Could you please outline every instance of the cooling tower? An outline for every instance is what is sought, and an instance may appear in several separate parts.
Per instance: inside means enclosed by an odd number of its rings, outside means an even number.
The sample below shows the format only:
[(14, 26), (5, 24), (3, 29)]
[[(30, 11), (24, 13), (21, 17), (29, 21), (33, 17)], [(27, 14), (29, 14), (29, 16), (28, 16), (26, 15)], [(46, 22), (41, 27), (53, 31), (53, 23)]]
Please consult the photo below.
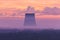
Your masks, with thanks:
[(34, 13), (26, 13), (25, 15), (24, 26), (36, 26), (35, 15)]
[(26, 11), (25, 16), (24, 22), (24, 26), (36, 26), (35, 15), (35, 9), (34, 8), (29, 6)]

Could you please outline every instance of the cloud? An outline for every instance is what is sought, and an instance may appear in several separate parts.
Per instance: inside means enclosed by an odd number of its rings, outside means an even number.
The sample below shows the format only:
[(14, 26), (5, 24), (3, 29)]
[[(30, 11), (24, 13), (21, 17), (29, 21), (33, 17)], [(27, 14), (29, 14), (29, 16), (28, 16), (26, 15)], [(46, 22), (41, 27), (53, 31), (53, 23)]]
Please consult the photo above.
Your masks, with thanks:
[(45, 15), (60, 15), (60, 8), (55, 7), (51, 8), (47, 7), (41, 12)]

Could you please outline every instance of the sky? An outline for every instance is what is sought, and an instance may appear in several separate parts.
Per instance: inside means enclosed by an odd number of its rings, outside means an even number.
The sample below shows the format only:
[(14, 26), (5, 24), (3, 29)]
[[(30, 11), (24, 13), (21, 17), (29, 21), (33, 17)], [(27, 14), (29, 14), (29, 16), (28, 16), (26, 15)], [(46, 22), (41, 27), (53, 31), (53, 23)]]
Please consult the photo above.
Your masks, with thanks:
[[(43, 10), (45, 7), (58, 7), (59, 8), (60, 7), (60, 0), (0, 0), (0, 8), (17, 8), (17, 9), (26, 9), (27, 8), (27, 6), (31, 6), (34, 7), (36, 10)], [(47, 20), (47, 21), (45, 19), (43, 21), (40, 21), (40, 20), (38, 22), (40, 27), (41, 26), (43, 28), (47, 27), (48, 28), (50, 26), (51, 27), (53, 26), (53, 28), (56, 28), (56, 27), (59, 28), (60, 27), (60, 21), (59, 20), (60, 20), (60, 15), (59, 16), (56, 16), (56, 15), (55, 16), (50, 16), (48, 15), (48, 16), (43, 15), (43, 16), (40, 16), (39, 14), (38, 19), (41, 17), (41, 18), (59, 18), (57, 20), (55, 19), (53, 21), (50, 20), (50, 21)], [(15, 21), (12, 20), (12, 21), (10, 20), (7, 21), (6, 20), (4, 21), (4, 20), (2, 20), (0, 21), (0, 26), (1, 26), (0, 29), (3, 25), (5, 28), (9, 28), (11, 26), (11, 27), (14, 26), (15, 27), (16, 26), (17, 27), (17, 25), (20, 27), (20, 23), (22, 23), (22, 21), (21, 22), (16, 22), (16, 20)], [(19, 21), (18, 19), (17, 21)], [(12, 22), (12, 24), (10, 22)], [(18, 23), (18, 24), (15, 24)], [(12, 24), (14, 24), (12, 25)], [(5, 16), (4, 16), (5, 17)], [(3, 19), (4, 19), (4, 18)], [(16, 22), (16, 23), (15, 22)], [(56, 23), (56, 24), (55, 23)], [(6, 27), (5, 26), (6, 26)], [(47, 26), (48, 26), (48, 27)]]
[(24, 9), (28, 6), (30, 6), (34, 7), (34, 8), (39, 10), (43, 10), (43, 8), (48, 7), (60, 7), (60, 0), (0, 0), (0, 8), (13, 8)]

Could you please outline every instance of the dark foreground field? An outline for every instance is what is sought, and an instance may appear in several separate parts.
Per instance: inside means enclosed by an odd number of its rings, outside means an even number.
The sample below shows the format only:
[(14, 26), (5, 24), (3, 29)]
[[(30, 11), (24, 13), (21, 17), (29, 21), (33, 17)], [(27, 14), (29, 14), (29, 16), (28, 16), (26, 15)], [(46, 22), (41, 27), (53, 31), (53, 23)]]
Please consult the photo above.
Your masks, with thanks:
[(21, 31), (17, 30), (0, 30), (0, 40), (60, 40), (60, 30), (25, 30)]

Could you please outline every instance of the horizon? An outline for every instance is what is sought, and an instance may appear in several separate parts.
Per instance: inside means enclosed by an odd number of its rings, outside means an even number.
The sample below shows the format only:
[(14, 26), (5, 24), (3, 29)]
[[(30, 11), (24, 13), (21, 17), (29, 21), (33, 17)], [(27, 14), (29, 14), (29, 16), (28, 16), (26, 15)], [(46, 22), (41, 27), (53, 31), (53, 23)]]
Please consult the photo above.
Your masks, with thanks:
[(39, 10), (35, 10), (35, 8), (30, 6), (29, 6), (24, 10), (22, 10), (14, 8), (8, 8), (0, 9), (0, 16), (14, 16), (12, 15), (17, 16), (24, 16), (26, 12), (27, 13), (35, 13), (36, 16), (47, 15), (54, 15), (52, 16), (56, 15), (54, 16), (58, 15), (59, 17), (60, 13), (60, 8), (56, 7), (51, 8), (49, 7), (43, 8), (45, 9), (41, 11)]

